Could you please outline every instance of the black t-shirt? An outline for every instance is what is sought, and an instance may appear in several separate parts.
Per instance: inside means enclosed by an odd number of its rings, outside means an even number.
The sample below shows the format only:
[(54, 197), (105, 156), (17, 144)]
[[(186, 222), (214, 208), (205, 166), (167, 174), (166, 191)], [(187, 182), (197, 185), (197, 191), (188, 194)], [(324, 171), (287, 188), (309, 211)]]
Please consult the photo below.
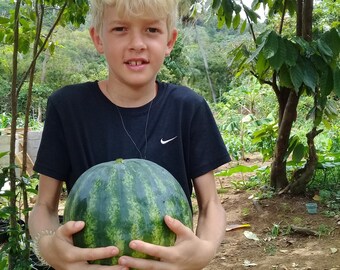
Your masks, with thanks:
[[(178, 180), (190, 201), (192, 190), (192, 180), (230, 161), (229, 156), (208, 105), (202, 97), (186, 87), (158, 82), (158, 92), (150, 108), (150, 103), (138, 108), (118, 108), (101, 93), (98, 82), (88, 82), (86, 83), (67, 86), (57, 91), (51, 95), (48, 101), (46, 119), (41, 142), (34, 168), (35, 171), (61, 181), (66, 181), (67, 191), (70, 191), (78, 177), (87, 169), (97, 164), (119, 158), (140, 158), (140, 154), (134, 145), (132, 139), (142, 153), (146, 152), (146, 159), (153, 161), (166, 169)], [(149, 111), (149, 117), (146, 131), (147, 137), (147, 148), (144, 129)], [(126, 129), (125, 132), (118, 110), (120, 111)], [(128, 136), (126, 131), (131, 135), (132, 141)]]

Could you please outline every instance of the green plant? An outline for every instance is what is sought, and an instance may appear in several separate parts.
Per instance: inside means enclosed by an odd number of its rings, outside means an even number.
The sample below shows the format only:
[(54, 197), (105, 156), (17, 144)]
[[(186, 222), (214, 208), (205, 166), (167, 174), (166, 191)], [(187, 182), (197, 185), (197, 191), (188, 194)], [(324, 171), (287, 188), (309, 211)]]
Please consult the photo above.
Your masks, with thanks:
[(169, 215), (179, 220), (187, 226), (192, 228), (192, 216), (190, 206), (187, 198), (179, 183), (170, 173), (160, 166), (150, 161), (142, 159), (120, 159), (118, 160), (99, 164), (91, 168), (81, 175), (70, 192), (65, 205), (64, 218), (65, 222), (72, 220), (82, 220), (86, 221), (86, 227), (80, 232), (74, 235), (73, 239), (75, 246), (91, 248), (115, 244), (120, 249), (120, 254), (113, 258), (99, 260), (92, 263), (108, 265), (117, 264), (118, 258), (124, 254), (130, 256), (142, 258), (153, 258), (145, 254), (137, 252), (129, 248), (130, 240), (137, 239), (158, 245), (169, 246), (175, 244), (176, 236), (166, 225), (163, 220), (165, 215)]
[(326, 235), (327, 235), (333, 230), (327, 226), (323, 224), (320, 224), (317, 229), (317, 232), (319, 236)]
[(243, 208), (242, 208), (241, 212), (242, 216), (246, 217), (247, 216), (250, 214), (250, 208), (245, 207)]
[(280, 229), (280, 224), (273, 224), (273, 226), (271, 230), (271, 236), (276, 238), (277, 237), (279, 236), (281, 230)]

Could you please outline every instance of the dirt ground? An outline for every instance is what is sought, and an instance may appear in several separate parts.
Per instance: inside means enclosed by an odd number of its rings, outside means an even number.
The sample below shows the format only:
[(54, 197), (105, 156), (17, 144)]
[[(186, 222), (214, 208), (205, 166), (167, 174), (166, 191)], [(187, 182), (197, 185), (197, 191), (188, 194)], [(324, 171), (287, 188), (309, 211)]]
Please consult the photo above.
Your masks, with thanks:
[[(221, 180), (222, 185), (227, 191), (219, 196), (227, 214), (227, 229), (234, 225), (250, 224), (250, 227), (226, 231), (224, 239), (214, 260), (203, 270), (246, 269), (255, 269), (302, 270), (340, 270), (340, 217), (326, 217), (322, 212), (326, 209), (319, 204), (317, 214), (308, 214), (304, 203), (311, 202), (310, 198), (304, 197), (293, 197), (286, 195), (261, 200), (256, 203), (251, 198), (255, 191), (238, 191), (230, 182), (238, 179), (236, 175), (231, 177), (216, 179), (218, 188)], [(318, 236), (308, 235), (299, 229), (316, 232)], [(251, 236), (246, 237), (247, 233), (256, 235), (259, 240), (253, 240)]]

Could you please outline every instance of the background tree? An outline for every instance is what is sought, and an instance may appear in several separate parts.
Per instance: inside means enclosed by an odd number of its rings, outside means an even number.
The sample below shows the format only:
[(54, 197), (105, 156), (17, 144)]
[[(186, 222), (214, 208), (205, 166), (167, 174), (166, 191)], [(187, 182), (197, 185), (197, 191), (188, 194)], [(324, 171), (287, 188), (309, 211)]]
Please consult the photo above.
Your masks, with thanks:
[[(314, 139), (322, 130), (318, 129), (321, 121), (328, 122), (336, 113), (329, 100), (332, 93), (340, 95), (339, 57), (340, 45), (338, 22), (325, 31), (318, 30), (314, 38), (312, 30), (313, 20), (312, 21), (313, 1), (291, 0), (262, 1), (256, 0), (252, 1), (252, 10), (242, 3), (231, 0), (213, 0), (212, 7), (220, 22), (230, 27), (245, 29), (246, 22), (253, 37), (255, 46), (251, 47), (244, 44), (234, 51), (235, 60), (240, 60), (239, 70), (251, 72), (261, 83), (270, 85), (276, 96), (279, 107), (278, 112), (278, 133), (271, 170), (271, 186), (278, 191), (284, 189), (296, 194), (305, 192), (306, 186), (312, 177), (317, 165), (317, 157), (314, 143)], [(302, 143), (290, 138), (292, 127), (297, 116), (297, 108), (302, 95), (311, 95), (314, 101), (308, 117), (313, 123), (311, 130), (306, 134), (307, 140), (307, 149), (304, 148)], [(257, 22), (259, 17), (255, 12), (261, 5), (268, 9), (268, 19), (278, 23), (274, 29), (269, 29), (257, 36), (253, 29), (253, 24)], [(303, 167), (296, 171), (289, 180), (287, 174), (287, 158), (292, 152), (297, 161), (301, 160), (306, 152), (306, 161)], [(295, 22), (296, 28), (296, 35), (285, 35), (283, 30), (286, 23), (290, 24)], [(245, 20), (241, 23), (241, 10), (246, 14)]]
[[(8, 249), (8, 269), (25, 269), (29, 261), (29, 237), (27, 227), (25, 227), (26, 235), (25, 241), (26, 247), (23, 253), (21, 250), (18, 239), (20, 233), (17, 222), (18, 214), (18, 209), (16, 203), (17, 197), (17, 184), (22, 188), (26, 213), (25, 219), (27, 220), (28, 207), (27, 196), (25, 188), (27, 141), (27, 136), (29, 119), (32, 96), (32, 91), (34, 83), (36, 63), (42, 52), (49, 50), (53, 54), (54, 44), (50, 39), (53, 33), (58, 25), (64, 25), (69, 22), (79, 26), (80, 24), (85, 22), (85, 16), (88, 10), (88, 4), (86, 0), (70, 1), (61, 1), (56, 0), (52, 1), (45, 0), (35, 1), (24, 1), (18, 0), (9, 4), (1, 0), (1, 4), (7, 10), (12, 7), (15, 12), (4, 12), (3, 16), (0, 20), (0, 41), (5, 45), (12, 50), (11, 81), (11, 128), (10, 159), (9, 176), (11, 193), (10, 198), (10, 235)], [(26, 81), (28, 85), (27, 90), (27, 94), (23, 144), (23, 159), (22, 172), (20, 177), (16, 176), (15, 163), (15, 151), (17, 124), (18, 108), (18, 97), (22, 88)], [(21, 55), (30, 55), (31, 60), (24, 71), (19, 70)]]

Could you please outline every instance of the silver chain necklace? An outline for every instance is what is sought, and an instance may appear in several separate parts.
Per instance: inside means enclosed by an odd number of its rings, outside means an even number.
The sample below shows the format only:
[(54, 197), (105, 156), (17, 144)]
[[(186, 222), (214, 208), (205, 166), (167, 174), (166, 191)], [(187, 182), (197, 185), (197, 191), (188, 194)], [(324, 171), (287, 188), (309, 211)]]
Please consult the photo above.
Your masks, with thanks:
[[(148, 110), (145, 126), (144, 133), (145, 140), (145, 144), (144, 155), (142, 154), (141, 150), (140, 150), (130, 134), (127, 129), (124, 122), (123, 117), (118, 106), (113, 102), (112, 102), (114, 105), (119, 115), (121, 122), (121, 123), (126, 134), (129, 138), (138, 152), (140, 156), (141, 159), (146, 159), (147, 157), (147, 151), (148, 143), (147, 130), (149, 119), (151, 109), (153, 104), (153, 99), (150, 103)], [(112, 99), (112, 98), (108, 90), (108, 86), (107, 83), (105, 89), (109, 97)]]
[(121, 123), (126, 134), (129, 138), (135, 147), (139, 154), (141, 159), (146, 159), (147, 157), (148, 138), (147, 134), (147, 130), (149, 119), (151, 108), (152, 108), (153, 100), (150, 103), (148, 110), (145, 126), (144, 132), (145, 142), (144, 156), (141, 151), (138, 147), (137, 145), (128, 131), (126, 127), (121, 113), (120, 110), (117, 105), (113, 103), (115, 106), (120, 117)]

